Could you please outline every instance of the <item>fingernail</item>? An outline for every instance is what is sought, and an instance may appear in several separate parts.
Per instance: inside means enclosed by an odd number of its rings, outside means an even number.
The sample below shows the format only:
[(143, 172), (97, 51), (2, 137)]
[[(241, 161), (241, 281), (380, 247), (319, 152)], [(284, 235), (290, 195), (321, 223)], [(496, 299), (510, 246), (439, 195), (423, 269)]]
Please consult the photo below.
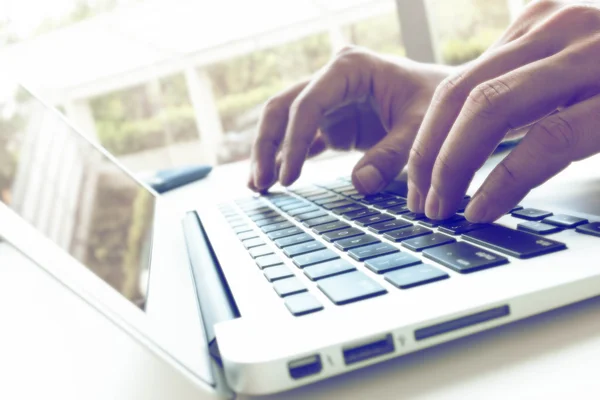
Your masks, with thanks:
[(383, 187), (385, 182), (379, 170), (371, 165), (367, 165), (356, 171), (355, 176), (363, 190), (368, 193), (375, 193), (380, 191)]
[(423, 197), (418, 190), (414, 184), (409, 181), (408, 186), (408, 197), (407, 201), (408, 207), (412, 212), (418, 213), (422, 213), (424, 209), (424, 204)]
[(484, 220), (486, 216), (487, 210), (487, 206), (485, 196), (482, 194), (478, 194), (470, 201), (465, 211), (465, 217), (471, 222), (486, 222)]
[(427, 197), (425, 207), (425, 213), (429, 219), (440, 219), (441, 212), (442, 206), (442, 201), (437, 193), (433, 187), (429, 191)]

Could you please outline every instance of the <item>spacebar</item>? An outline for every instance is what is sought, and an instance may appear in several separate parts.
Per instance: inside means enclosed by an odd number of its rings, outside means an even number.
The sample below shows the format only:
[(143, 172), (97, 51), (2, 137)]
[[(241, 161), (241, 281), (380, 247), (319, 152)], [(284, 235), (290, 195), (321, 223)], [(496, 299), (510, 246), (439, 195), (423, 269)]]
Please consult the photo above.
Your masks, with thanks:
[(529, 258), (561, 250), (566, 249), (566, 244), (530, 233), (512, 229), (499, 225), (491, 225), (488, 227), (463, 234), (462, 238), (466, 241), (489, 248), (508, 255), (519, 258)]

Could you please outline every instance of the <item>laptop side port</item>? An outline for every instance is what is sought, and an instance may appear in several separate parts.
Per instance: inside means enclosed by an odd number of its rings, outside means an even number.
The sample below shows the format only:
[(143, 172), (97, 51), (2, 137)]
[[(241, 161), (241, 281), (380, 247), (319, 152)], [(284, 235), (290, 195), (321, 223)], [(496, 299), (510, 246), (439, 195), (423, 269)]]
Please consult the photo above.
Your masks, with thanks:
[(367, 360), (376, 357), (395, 352), (395, 348), (393, 338), (391, 334), (388, 334), (384, 336), (368, 342), (364, 342), (359, 345), (355, 345), (350, 347), (344, 347), (343, 350), (344, 362), (348, 365)]
[(322, 364), (320, 355), (315, 355), (292, 361), (288, 365), (290, 376), (294, 379), (299, 379), (320, 373), (322, 369)]

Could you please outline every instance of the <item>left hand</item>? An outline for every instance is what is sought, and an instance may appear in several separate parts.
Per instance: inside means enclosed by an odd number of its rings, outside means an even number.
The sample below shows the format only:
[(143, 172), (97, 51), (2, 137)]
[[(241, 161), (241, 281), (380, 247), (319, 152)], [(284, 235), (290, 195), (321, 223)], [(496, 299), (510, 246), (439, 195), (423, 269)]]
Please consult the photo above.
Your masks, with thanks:
[(435, 219), (445, 219), (455, 212), (474, 175), (507, 133), (523, 127), (532, 126), (522, 141), (490, 174), (474, 196), (466, 211), (466, 218), (474, 222), (490, 222), (503, 215), (533, 188), (543, 183), (573, 162), (600, 153), (600, 1), (545, 1), (534, 2), (509, 28), (499, 43), (456, 75), (448, 79), (439, 86), (414, 143), (409, 160), (409, 208)]

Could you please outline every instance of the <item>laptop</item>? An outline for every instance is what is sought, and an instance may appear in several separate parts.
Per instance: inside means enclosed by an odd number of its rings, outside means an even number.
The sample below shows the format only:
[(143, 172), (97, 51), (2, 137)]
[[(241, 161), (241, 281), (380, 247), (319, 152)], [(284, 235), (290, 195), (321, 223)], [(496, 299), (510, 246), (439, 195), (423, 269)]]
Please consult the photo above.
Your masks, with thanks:
[[(571, 166), (526, 197), (519, 206), (493, 224), (470, 224), (461, 214), (470, 198), (466, 196), (458, 214), (446, 221), (433, 221), (406, 209), (406, 187), (404, 175), (378, 195), (362, 196), (346, 177), (314, 183), (306, 182), (258, 196), (240, 187), (240, 197), (210, 202), (205, 199), (223, 197), (214, 192), (204, 194), (196, 209), (182, 210), (128, 173), (116, 159), (22, 87), (2, 96), (0, 109), (1, 171), (0, 235), (129, 334), (197, 383), (200, 391), (223, 398), (281, 392), (528, 317), (600, 294), (600, 265), (597, 261), (600, 235), (600, 184), (586, 173), (600, 162), (596, 157)], [(476, 176), (468, 193), (473, 192), (505, 153), (495, 154)]]

